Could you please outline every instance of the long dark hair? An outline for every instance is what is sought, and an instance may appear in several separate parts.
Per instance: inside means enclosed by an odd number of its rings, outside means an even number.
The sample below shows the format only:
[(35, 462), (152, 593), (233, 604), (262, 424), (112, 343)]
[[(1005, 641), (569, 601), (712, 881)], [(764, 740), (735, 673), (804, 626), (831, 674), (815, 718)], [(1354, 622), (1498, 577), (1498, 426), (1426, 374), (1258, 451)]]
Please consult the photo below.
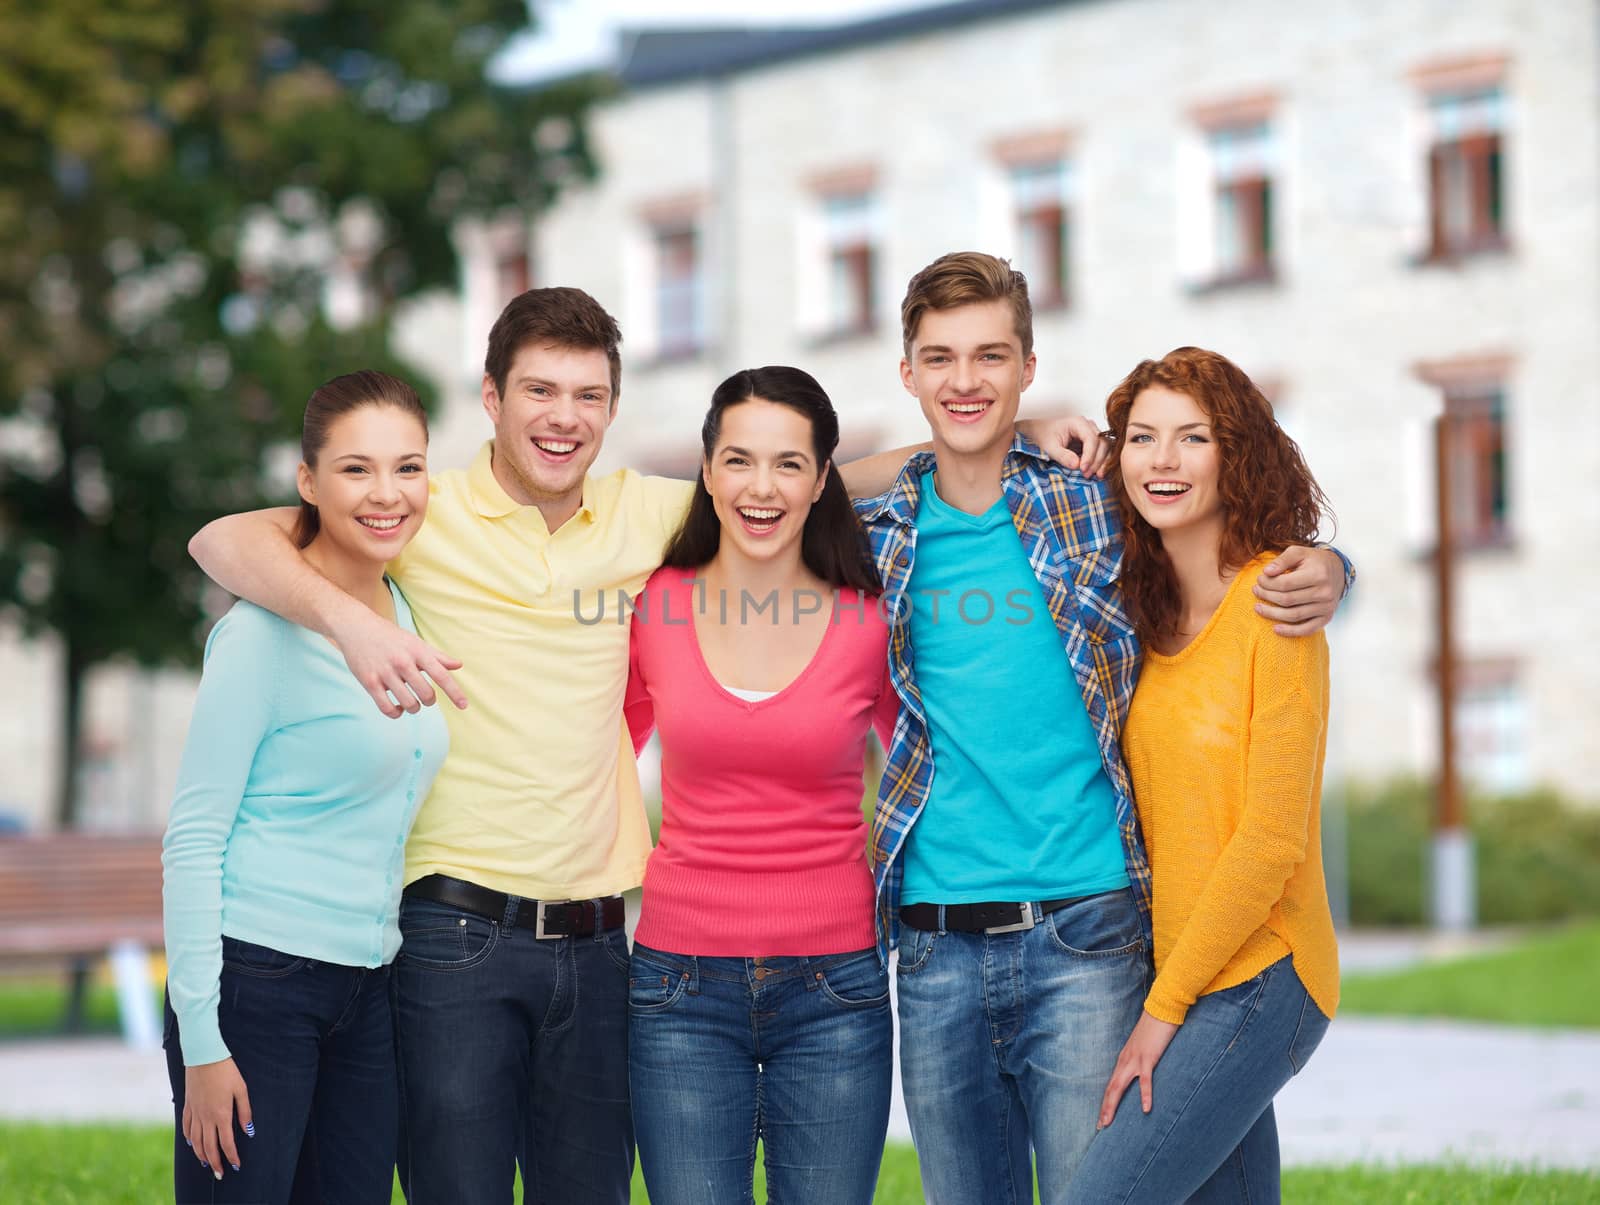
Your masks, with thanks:
[[(810, 573), (836, 587), (848, 586), (866, 593), (879, 593), (882, 587), (870, 550), (833, 459), (839, 440), (838, 418), (830, 400), (818, 382), (806, 372), (789, 366), (770, 366), (736, 372), (716, 387), (702, 427), (703, 456), (708, 464), (712, 460), (727, 409), (757, 399), (791, 408), (809, 419), (816, 462), (828, 464), (823, 490), (806, 518), (801, 541), (801, 559)], [(714, 559), (720, 546), (721, 525), (702, 474), (698, 474), (689, 511), (667, 548), (664, 564), (675, 568), (698, 569)]]
[[(412, 415), (421, 425), (426, 439), (428, 431), (427, 415), (415, 390), (403, 380), (378, 370), (362, 370), (333, 378), (313, 391), (306, 406), (302, 430), (302, 461), (314, 470), (319, 455), (327, 443), (331, 426), (341, 416), (366, 406), (387, 405)], [(298, 548), (308, 547), (320, 529), (320, 517), (316, 506), (302, 499), (292, 536)]]

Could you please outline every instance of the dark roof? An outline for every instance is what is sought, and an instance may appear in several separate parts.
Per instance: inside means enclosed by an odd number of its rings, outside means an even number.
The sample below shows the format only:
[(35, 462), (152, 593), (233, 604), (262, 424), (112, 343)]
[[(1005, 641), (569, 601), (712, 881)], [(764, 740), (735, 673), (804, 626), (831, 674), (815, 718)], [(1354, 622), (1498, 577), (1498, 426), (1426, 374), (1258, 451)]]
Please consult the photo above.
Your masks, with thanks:
[(864, 46), (1063, 5), (1082, 0), (959, 0), (842, 25), (807, 27), (761, 28), (637, 29), (624, 32), (619, 77), (625, 88), (632, 89), (675, 83), (696, 78), (736, 73), (795, 59)]

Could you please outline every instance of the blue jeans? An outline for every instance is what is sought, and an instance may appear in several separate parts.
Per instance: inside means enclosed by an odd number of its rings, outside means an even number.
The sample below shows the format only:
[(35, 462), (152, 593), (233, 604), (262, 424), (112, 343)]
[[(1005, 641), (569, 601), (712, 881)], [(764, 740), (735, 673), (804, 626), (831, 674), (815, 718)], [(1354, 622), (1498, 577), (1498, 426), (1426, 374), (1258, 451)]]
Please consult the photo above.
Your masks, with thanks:
[(1119, 1052), (1141, 1010), (1149, 977), (1139, 917), (1131, 891), (1124, 889), (1081, 900), (1042, 917), (1034, 906), (1035, 928), (1003, 934), (922, 931), (901, 925), (897, 979), (904, 1096), (927, 1201), (935, 1205), (987, 1205), (1033, 1201), (1032, 1147), (1043, 1205), (1059, 1201), (1094, 1133), (1097, 1108)]
[(763, 1142), (768, 1202), (850, 1205), (872, 1201), (882, 1155), (892, 1088), (892, 1023), (887, 980), (874, 950), (831, 956), (746, 958), (679, 956), (635, 945), (629, 987), (632, 1094), (640, 1160), (653, 1205), (730, 1205), (751, 1202), (756, 1141)]
[(392, 1190), (398, 1103), (389, 995), (389, 968), (366, 969), (319, 962), (223, 936), (219, 1013), (220, 1032), (244, 1081), (256, 1134), (250, 1138), (234, 1125), (241, 1171), (226, 1169), (218, 1182), (184, 1141), (181, 1125), (186, 1086), (178, 1023), (168, 1003), (164, 1009), (164, 1046), (175, 1105), (174, 1184), (176, 1202), (246, 1203), (326, 1202), (387, 1205)]
[(434, 901), (404, 898), (399, 919), (404, 941), (393, 974), (402, 1107), (400, 1177), (410, 1205), (494, 1205), (511, 1202), (515, 1170), (520, 1165), (526, 1202), (627, 1203), (634, 1159), (627, 1081), (627, 942), (621, 927), (584, 937), (539, 940), (531, 930), (511, 924), (519, 900), (511, 898), (507, 915), (495, 921)]
[(1098, 1202), (1236, 1202), (1263, 1203), (1279, 1201), (1279, 1151), (1271, 1101), (1284, 1084), (1305, 1065), (1330, 1023), (1310, 998), (1286, 956), (1243, 984), (1199, 997), (1154, 1070), (1152, 1112), (1143, 1114), (1137, 1082), (1126, 1093), (1110, 1126), (1096, 1136), (1072, 1185), (1073, 1200)]

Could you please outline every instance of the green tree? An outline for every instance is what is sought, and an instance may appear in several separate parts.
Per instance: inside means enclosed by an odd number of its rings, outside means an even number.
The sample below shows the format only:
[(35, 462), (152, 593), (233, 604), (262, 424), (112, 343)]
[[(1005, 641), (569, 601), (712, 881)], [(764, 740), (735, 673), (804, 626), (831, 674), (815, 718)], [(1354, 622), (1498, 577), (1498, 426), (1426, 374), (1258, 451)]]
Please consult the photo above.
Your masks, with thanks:
[(568, 181), (592, 173), (582, 118), (597, 86), (580, 81), (535, 91), (496, 86), (485, 74), (488, 61), (529, 18), (522, 0), (0, 0), (0, 608), (31, 634), (54, 632), (64, 651), (57, 823), (73, 822), (83, 679), (92, 666), (121, 655), (148, 664), (194, 661), (203, 618), (203, 583), (186, 556), (186, 537), (216, 513), (285, 500), (267, 467), (270, 451), (295, 438), (303, 401), (317, 381), (356, 367), (384, 367), (427, 385), (387, 350), (396, 308), (422, 291), (456, 283), (451, 224), (463, 216), (537, 212)]

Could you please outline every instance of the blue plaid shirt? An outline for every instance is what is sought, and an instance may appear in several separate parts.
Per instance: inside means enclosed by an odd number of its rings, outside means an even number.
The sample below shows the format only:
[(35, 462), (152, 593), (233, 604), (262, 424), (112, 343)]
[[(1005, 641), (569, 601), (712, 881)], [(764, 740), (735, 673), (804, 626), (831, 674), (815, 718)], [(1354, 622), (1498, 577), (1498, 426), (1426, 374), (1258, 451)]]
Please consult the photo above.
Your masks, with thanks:
[[(1121, 731), (1137, 682), (1142, 650), (1116, 585), (1124, 542), (1116, 503), (1105, 483), (1054, 465), (1034, 443), (1017, 434), (1002, 470), (1003, 494), (1062, 641), (1097, 738), (1104, 770), (1114, 789), (1126, 866), (1150, 947), (1150, 873), (1120, 743)], [(871, 543), (892, 618), (889, 671), (901, 704), (879, 792), (871, 834), (871, 851), (876, 887), (879, 953), (883, 960), (898, 939), (898, 913), (907, 836), (926, 804), (934, 772), (934, 760), (911, 648), (911, 604), (904, 596), (910, 585), (916, 548), (916, 521), (922, 477), (936, 467), (933, 453), (913, 454), (889, 492), (854, 504)]]

